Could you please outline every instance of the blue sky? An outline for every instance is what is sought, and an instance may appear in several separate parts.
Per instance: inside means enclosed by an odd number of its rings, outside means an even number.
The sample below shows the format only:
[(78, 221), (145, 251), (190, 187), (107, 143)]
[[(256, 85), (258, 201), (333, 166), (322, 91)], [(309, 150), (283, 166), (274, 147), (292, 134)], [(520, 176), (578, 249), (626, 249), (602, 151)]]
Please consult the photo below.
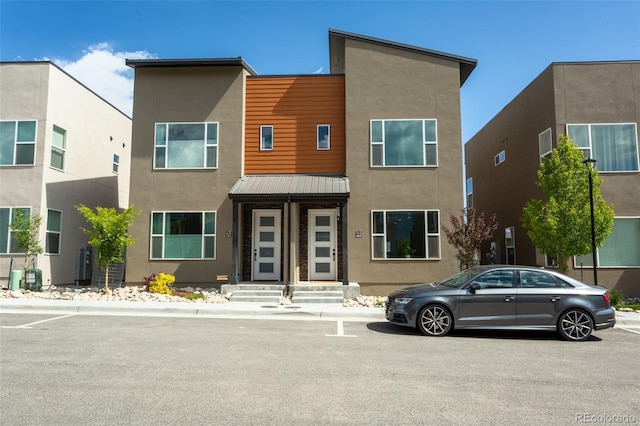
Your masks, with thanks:
[(471, 137), (552, 62), (619, 60), (640, 60), (640, 1), (277, 1), (0, 1), (0, 61), (53, 60), (83, 83), (124, 111), (130, 114), (133, 71), (124, 65), (124, 58), (184, 58), (243, 57), (260, 75), (327, 73), (329, 69), (328, 28), (338, 29), (476, 59), (479, 64), (461, 90), (463, 143)]

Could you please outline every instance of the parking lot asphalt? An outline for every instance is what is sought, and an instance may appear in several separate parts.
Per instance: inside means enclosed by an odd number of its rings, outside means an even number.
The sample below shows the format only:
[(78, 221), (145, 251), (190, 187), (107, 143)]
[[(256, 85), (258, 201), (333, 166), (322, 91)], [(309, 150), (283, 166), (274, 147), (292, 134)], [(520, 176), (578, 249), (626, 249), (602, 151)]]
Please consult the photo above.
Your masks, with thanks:
[[(375, 321), (385, 321), (383, 307), (348, 307), (335, 303), (301, 304), (281, 305), (272, 303), (239, 302), (217, 303), (164, 302), (135, 302), (37, 299), (16, 299), (6, 298), (0, 300), (0, 312), (63, 314), (128, 316), (147, 316), (229, 318), (259, 318), (309, 320), (341, 320), (362, 322)], [(640, 332), (640, 312), (616, 312), (616, 327)]]

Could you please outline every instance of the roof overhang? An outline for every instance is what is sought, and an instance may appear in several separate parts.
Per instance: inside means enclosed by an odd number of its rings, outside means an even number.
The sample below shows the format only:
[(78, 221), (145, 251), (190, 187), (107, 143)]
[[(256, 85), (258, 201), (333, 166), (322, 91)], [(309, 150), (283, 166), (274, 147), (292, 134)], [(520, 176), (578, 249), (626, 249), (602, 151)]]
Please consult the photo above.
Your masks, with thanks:
[(230, 200), (246, 202), (281, 202), (320, 201), (344, 203), (348, 200), (350, 194), (349, 181), (348, 177), (340, 176), (291, 174), (287, 175), (247, 175), (240, 177), (228, 194)]
[(378, 38), (352, 33), (335, 29), (329, 29), (329, 38), (333, 36), (348, 39), (375, 44), (392, 48), (452, 61), (459, 63), (460, 75), (460, 86), (462, 86), (475, 68), (478, 60), (470, 58), (451, 54), (443, 52), (406, 44), (400, 43)]
[(202, 58), (180, 59), (126, 59), (126, 65), (133, 68), (168, 67), (218, 67), (233, 66), (242, 67), (252, 75), (258, 74), (246, 63), (242, 57), (238, 57), (236, 58)]

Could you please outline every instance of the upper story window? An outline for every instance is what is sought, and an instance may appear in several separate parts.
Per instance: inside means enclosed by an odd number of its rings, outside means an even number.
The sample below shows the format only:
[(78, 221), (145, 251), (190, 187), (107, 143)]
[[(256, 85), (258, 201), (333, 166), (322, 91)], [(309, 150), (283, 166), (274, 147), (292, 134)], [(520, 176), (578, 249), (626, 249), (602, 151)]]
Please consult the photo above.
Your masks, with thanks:
[(51, 159), (50, 166), (55, 169), (64, 170), (66, 146), (66, 131), (60, 127), (53, 125), (53, 131), (51, 153)]
[(49, 209), (47, 212), (46, 235), (45, 248), (45, 253), (50, 254), (60, 254), (61, 238), (62, 217), (62, 213), (61, 211)]
[(372, 211), (372, 259), (440, 259), (440, 235), (439, 210), (418, 210), (414, 211), (406, 210)]
[(638, 145), (637, 138), (637, 130), (635, 122), (626, 124), (567, 124), (567, 132), (575, 144), (583, 150), (585, 157), (595, 159), (598, 172), (639, 171)]
[(33, 165), (35, 157), (36, 126), (37, 122), (34, 120), (28, 120), (26, 121), (0, 121), (0, 166), (9, 165)]
[(466, 194), (467, 208), (472, 208), (473, 206), (473, 178), (468, 178), (466, 182)]
[(437, 166), (437, 128), (435, 119), (410, 119), (408, 120), (371, 120), (370, 125), (371, 167), (414, 167)]
[(540, 162), (544, 158), (550, 158), (552, 151), (552, 135), (551, 128), (548, 129), (541, 133), (540, 133), (538, 137), (539, 141), (539, 148)]
[(330, 125), (317, 125), (317, 150), (330, 150)]
[(264, 125), (260, 127), (260, 151), (269, 151), (273, 150), (273, 125)]
[(14, 237), (11, 228), (12, 222), (17, 218), (19, 213), (30, 216), (31, 212), (31, 207), (0, 207), (0, 254), (13, 254), (22, 253), (22, 250), (18, 246), (17, 241)]
[(218, 122), (208, 122), (206, 123), (155, 123), (155, 144), (154, 169), (187, 169), (218, 168)]
[(494, 161), (494, 165), (496, 165), (496, 166), (505, 161), (505, 151), (503, 150), (495, 156)]
[(113, 154), (113, 162), (112, 169), (113, 173), (118, 174), (119, 172), (119, 167), (120, 159), (118, 154)]
[(204, 212), (153, 212), (151, 228), (151, 259), (215, 259), (216, 217), (216, 211), (206, 211)]

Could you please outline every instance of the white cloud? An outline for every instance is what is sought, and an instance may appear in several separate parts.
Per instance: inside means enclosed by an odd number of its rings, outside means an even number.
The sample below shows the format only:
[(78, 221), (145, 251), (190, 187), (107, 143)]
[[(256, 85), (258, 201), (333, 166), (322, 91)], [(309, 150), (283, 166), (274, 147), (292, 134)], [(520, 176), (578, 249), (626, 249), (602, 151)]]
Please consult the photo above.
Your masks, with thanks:
[(133, 91), (133, 70), (125, 64), (125, 59), (148, 59), (155, 58), (155, 55), (145, 51), (123, 52), (117, 52), (107, 43), (99, 43), (88, 48), (80, 59), (74, 62), (53, 59), (52, 61), (68, 73), (126, 114), (132, 117)]
[(321, 74), (323, 71), (324, 67), (322, 65), (321, 67), (313, 72), (313, 74)]

